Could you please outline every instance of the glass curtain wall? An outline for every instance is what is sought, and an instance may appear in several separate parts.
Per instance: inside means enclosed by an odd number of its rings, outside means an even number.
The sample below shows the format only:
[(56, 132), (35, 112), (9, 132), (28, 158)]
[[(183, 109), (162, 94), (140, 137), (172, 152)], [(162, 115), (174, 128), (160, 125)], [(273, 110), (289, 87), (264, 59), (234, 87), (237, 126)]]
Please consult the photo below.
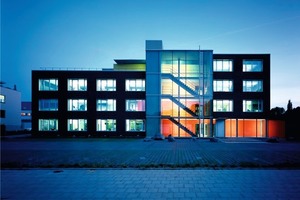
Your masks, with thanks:
[(167, 137), (170, 133), (175, 137), (189, 137), (193, 136), (202, 137), (208, 137), (212, 136), (211, 124), (212, 114), (212, 96), (213, 92), (212, 75), (212, 51), (188, 51), (166, 50), (161, 52), (161, 113), (162, 117), (161, 124), (162, 133)]

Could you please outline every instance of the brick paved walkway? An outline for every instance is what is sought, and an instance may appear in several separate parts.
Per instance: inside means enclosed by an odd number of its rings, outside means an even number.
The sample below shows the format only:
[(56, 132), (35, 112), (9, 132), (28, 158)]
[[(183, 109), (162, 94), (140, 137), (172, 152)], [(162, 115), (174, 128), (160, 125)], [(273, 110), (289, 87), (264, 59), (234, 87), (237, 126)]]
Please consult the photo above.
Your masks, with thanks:
[(261, 140), (253, 139), (228, 140), (224, 139), (218, 142), (212, 142), (205, 140), (178, 139), (172, 143), (165, 141), (155, 141), (145, 142), (141, 139), (71, 139), (36, 139), (7, 139), (1, 141), (1, 165), (5, 168), (30, 168), (40, 167), (47, 168), (51, 167), (70, 168), (84, 168), (88, 167), (95, 168), (210, 168), (267, 168), (300, 168), (300, 143), (287, 142), (283, 141), (279, 143), (267, 143)]
[(300, 199), (300, 170), (113, 170), (69, 169), (51, 170), (44, 170), (1, 170), (1, 199), (28, 200), (32, 200), (51, 199), (55, 200), (66, 199), (84, 199), (88, 200), (99, 199), (123, 199), (127, 200), (160, 199), (234, 199)]

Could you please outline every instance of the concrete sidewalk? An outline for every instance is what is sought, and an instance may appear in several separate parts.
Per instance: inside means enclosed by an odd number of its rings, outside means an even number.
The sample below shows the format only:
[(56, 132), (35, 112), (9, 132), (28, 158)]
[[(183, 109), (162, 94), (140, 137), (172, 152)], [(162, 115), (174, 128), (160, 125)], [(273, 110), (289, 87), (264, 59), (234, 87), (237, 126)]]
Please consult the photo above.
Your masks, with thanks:
[(1, 170), (1, 199), (20, 200), (35, 200), (47, 199), (51, 200), (72, 199), (84, 199), (88, 200), (99, 199), (123, 199), (127, 200), (160, 199), (224, 199), (296, 199), (300, 198), (300, 170), (143, 170), (81, 169), (67, 169), (51, 170), (44, 170)]

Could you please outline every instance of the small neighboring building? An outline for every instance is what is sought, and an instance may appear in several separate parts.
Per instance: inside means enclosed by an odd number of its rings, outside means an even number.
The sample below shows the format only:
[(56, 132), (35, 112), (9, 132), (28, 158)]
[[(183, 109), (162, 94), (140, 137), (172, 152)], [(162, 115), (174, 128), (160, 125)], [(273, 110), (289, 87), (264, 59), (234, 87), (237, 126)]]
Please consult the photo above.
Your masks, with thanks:
[(21, 129), (24, 130), (30, 131), (32, 126), (31, 117), (31, 102), (21, 102)]
[(0, 87), (0, 106), (1, 116), (0, 121), (1, 127), (5, 127), (6, 131), (16, 131), (21, 130), (21, 118), (20, 114), (21, 112), (21, 92), (16, 90), (16, 88), (12, 89), (7, 87), (1, 86)]
[(61, 135), (68, 136), (133, 137), (154, 137), (161, 134), (165, 136), (171, 134), (175, 137), (264, 137), (280, 135), (275, 131), (274, 121), (269, 121), (267, 116), (270, 109), (270, 54), (214, 54), (212, 50), (165, 50), (161, 40), (146, 40), (146, 60), (140, 60), (125, 59), (116, 61), (114, 68), (109, 70), (89, 71), (78, 71), (74, 70), (56, 71), (46, 70), (32, 71), (32, 127), (34, 135), (53, 136)]

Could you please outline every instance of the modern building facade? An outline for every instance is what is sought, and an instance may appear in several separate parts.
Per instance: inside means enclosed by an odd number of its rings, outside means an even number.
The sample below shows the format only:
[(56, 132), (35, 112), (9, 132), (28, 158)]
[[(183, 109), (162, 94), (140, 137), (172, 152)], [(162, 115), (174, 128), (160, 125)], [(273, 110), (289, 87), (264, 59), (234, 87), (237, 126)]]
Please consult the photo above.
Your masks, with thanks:
[(32, 123), (33, 135), (55, 136), (59, 135), (70, 136), (128, 137), (154, 137), (161, 134), (166, 136), (170, 134), (176, 137), (268, 137), (269, 125), (267, 114), (270, 109), (270, 54), (214, 54), (212, 50), (165, 50), (161, 40), (147, 40), (146, 45), (146, 60), (115, 60), (114, 68), (96, 71), (41, 70), (32, 72)]
[(21, 92), (16, 90), (16, 88), (12, 88), (1, 86), (0, 89), (0, 116), (1, 132), (5, 130), (8, 131), (16, 131), (21, 130), (21, 115), (20, 117), (21, 109)]
[(21, 129), (23, 130), (30, 131), (32, 126), (31, 117), (31, 102), (26, 101), (22, 101), (21, 104)]

